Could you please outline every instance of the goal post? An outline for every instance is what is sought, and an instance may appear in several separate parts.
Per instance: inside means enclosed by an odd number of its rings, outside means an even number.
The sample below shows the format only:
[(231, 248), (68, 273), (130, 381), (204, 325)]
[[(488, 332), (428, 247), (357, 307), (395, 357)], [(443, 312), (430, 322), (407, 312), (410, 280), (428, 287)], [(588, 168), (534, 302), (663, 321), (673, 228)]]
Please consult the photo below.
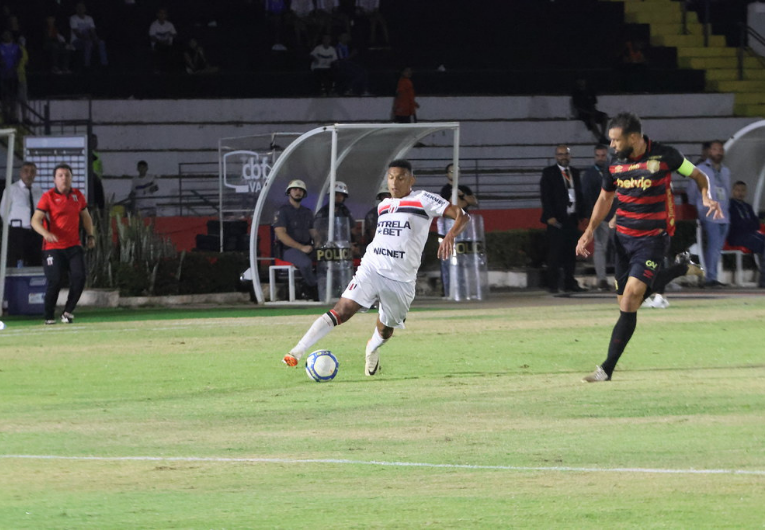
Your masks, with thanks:
[[(0, 305), (5, 301), (5, 288), (7, 269), (8, 243), (10, 200), (5, 201), (5, 211), (2, 212), (2, 241), (0, 247)], [(16, 135), (17, 133), (15, 129), (0, 129), (0, 138), (6, 138), (6, 156), (5, 188), (9, 193), (12, 185), (13, 167), (15, 148)]]

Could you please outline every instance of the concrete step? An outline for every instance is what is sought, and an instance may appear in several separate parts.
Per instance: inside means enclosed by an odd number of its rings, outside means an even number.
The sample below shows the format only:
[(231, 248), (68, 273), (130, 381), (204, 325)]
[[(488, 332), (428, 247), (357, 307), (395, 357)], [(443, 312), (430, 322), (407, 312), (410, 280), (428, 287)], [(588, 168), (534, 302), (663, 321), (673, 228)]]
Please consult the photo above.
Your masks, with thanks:
[[(651, 44), (655, 46), (680, 47), (704, 47), (704, 41), (703, 35), (691, 34), (693, 35), (660, 35), (651, 37)], [(709, 38), (709, 45), (713, 47), (722, 47), (726, 46), (726, 41), (724, 36), (718, 35), (711, 35)]]
[(712, 90), (720, 92), (732, 92), (736, 93), (741, 92), (748, 92), (765, 91), (765, 80), (746, 80), (740, 81), (736, 80), (730, 81), (719, 81), (711, 80), (707, 82), (707, 87)]
[(705, 47), (677, 47), (677, 53), (678, 57), (689, 58), (709, 58), (730, 57), (737, 58), (737, 48), (731, 47)]
[(765, 92), (740, 92), (735, 94), (735, 105), (746, 104), (765, 104)]
[[(719, 68), (728, 69), (738, 67), (738, 59), (735, 57), (678, 57), (678, 65), (683, 68), (689, 68), (703, 70)], [(743, 63), (745, 69), (763, 69), (762, 65), (756, 57), (744, 57)]]
[[(727, 69), (708, 69), (706, 72), (706, 77), (707, 81), (713, 80), (720, 81), (734, 81), (738, 80), (739, 73), (737, 68), (729, 68)], [(761, 69), (745, 69), (743, 73), (744, 75), (744, 80), (765, 80), (765, 69), (759, 68)]]
[(652, 23), (650, 26), (650, 31), (651, 35), (682, 35), (686, 34), (699, 35), (703, 35), (703, 27), (697, 20), (694, 13), (692, 18), (689, 13), (688, 22), (685, 29), (686, 33), (684, 33), (682, 23), (674, 22), (662, 22)]
[(749, 117), (761, 119), (765, 116), (765, 104), (737, 104), (735, 107), (736, 115), (744, 117)]

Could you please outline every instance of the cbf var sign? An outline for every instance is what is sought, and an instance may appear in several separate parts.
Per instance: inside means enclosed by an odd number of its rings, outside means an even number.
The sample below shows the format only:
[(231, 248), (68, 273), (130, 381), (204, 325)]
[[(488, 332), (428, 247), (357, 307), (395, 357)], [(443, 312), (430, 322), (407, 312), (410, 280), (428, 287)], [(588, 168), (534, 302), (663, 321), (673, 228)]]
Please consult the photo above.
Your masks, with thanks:
[(236, 193), (259, 194), (271, 170), (272, 153), (259, 153), (252, 151), (244, 151), (240, 150), (227, 153), (223, 156), (222, 169), (225, 187), (231, 189)]

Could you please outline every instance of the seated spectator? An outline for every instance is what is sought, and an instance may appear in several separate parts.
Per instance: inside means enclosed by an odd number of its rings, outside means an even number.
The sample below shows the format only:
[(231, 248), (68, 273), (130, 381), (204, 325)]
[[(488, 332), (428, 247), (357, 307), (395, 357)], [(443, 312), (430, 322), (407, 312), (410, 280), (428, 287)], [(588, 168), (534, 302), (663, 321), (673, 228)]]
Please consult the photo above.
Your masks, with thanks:
[(760, 222), (751, 205), (746, 202), (747, 186), (744, 181), (737, 181), (732, 188), (732, 195), (729, 206), (730, 224), (727, 237), (728, 244), (732, 246), (745, 247), (759, 256), (760, 275), (758, 284), (758, 288), (765, 288), (765, 236), (760, 231)]
[(370, 95), (368, 88), (368, 74), (365, 68), (357, 62), (358, 52), (350, 47), (351, 38), (349, 33), (344, 33), (339, 36), (339, 40), (336, 47), (337, 59), (339, 92), (345, 95)]
[(385, 47), (389, 47), (390, 43), (387, 24), (380, 12), (380, 0), (356, 0), (356, 15), (368, 22), (370, 29), (369, 43), (370, 47), (377, 47), (377, 28), (379, 27), (382, 34)]
[(46, 25), (43, 48), (48, 57), (48, 66), (51, 72), (55, 74), (67, 74), (71, 73), (69, 68), (70, 58), (70, 49), (66, 42), (66, 40), (62, 35), (58, 29), (55, 16), (51, 16), (46, 17)]
[(606, 136), (606, 130), (608, 119), (607, 113), (600, 111), (596, 108), (597, 100), (597, 96), (594, 90), (589, 87), (587, 81), (582, 78), (578, 78), (571, 97), (571, 104), (576, 118), (583, 121), (589, 131), (593, 133), (598, 142), (604, 144), (610, 143)]
[(190, 74), (212, 74), (218, 72), (220, 68), (210, 65), (207, 59), (203, 48), (198, 43), (197, 39), (191, 37), (184, 51), (184, 59), (186, 72)]
[(17, 110), (19, 85), (18, 68), (22, 59), (22, 51), (19, 45), (13, 41), (12, 33), (8, 30), (3, 30), (0, 42), (0, 95), (2, 99), (2, 115), (4, 122), (12, 124), (18, 122)]
[(174, 41), (177, 36), (177, 32), (173, 23), (167, 20), (168, 13), (165, 8), (160, 8), (157, 13), (157, 19), (150, 25), (149, 34), (153, 54), (154, 72), (166, 72), (173, 69)]
[(86, 5), (82, 2), (78, 2), (75, 8), (75, 15), (70, 16), (71, 39), (71, 43), (76, 49), (82, 53), (83, 65), (86, 69), (90, 68), (92, 59), (93, 49), (97, 48), (101, 66), (107, 66), (108, 62), (105, 42), (98, 37), (94, 20), (88, 15)]
[(333, 68), (338, 58), (335, 48), (331, 44), (331, 37), (325, 34), (322, 39), (322, 43), (314, 48), (310, 54), (313, 60), (311, 65), (311, 69), (316, 79), (321, 94), (325, 96), (334, 92), (334, 73)]

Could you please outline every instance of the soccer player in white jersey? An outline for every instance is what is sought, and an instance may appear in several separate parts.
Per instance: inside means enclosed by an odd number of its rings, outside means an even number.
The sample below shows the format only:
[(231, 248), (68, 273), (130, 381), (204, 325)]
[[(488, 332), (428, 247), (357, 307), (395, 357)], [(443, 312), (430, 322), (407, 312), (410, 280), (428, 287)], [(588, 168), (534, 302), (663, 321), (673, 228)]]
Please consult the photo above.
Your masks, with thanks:
[(375, 237), (368, 247), (359, 268), (334, 308), (318, 318), (297, 344), (283, 359), (284, 364), (294, 367), (309, 348), (337, 326), (348, 320), (361, 309), (370, 307), (379, 299), (379, 311), (376, 327), (366, 347), (365, 375), (370, 376), (377, 374), (380, 366), (378, 350), (392, 335), (395, 328), (403, 328), (407, 313), (415, 294), (415, 280), (433, 217), (445, 216), (454, 219), (455, 223), (440, 243), (437, 254), (439, 259), (446, 259), (452, 255), (455, 237), (463, 230), (469, 219), (468, 213), (437, 195), (423, 191), (411, 191), (415, 181), (410, 162), (400, 159), (391, 162), (388, 167), (387, 182), (391, 197), (382, 201), (378, 207), (379, 216)]

